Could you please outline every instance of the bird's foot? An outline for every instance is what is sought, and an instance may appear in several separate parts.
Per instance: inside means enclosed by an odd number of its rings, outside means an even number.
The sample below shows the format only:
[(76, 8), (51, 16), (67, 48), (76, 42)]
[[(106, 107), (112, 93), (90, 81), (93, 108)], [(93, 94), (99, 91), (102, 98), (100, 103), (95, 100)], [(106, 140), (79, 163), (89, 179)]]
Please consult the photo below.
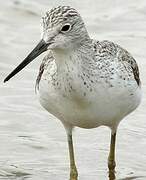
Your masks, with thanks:
[(77, 168), (76, 167), (72, 167), (70, 173), (70, 180), (77, 180), (78, 179), (78, 175)]
[(114, 160), (108, 159), (108, 165), (109, 171), (115, 171), (116, 164)]
[(110, 160), (109, 158), (108, 162), (109, 174), (109, 180), (115, 180), (116, 178), (115, 174), (115, 170), (116, 164), (114, 160)]

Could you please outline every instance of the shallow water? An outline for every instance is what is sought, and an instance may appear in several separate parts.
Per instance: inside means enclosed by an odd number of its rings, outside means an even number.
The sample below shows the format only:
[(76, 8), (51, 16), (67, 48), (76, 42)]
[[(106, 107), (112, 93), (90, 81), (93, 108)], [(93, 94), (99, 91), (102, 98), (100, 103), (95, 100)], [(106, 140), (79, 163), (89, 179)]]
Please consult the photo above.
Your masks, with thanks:
[[(3, 84), (3, 79), (28, 53), (40, 39), (40, 26), (39, 28), (40, 17), (43, 12), (57, 5), (71, 5), (79, 10), (87, 26), (87, 28), (92, 37), (99, 39), (108, 39), (117, 43), (128, 49), (133, 55), (137, 61), (140, 68), (143, 87), (143, 100), (139, 108), (133, 113), (122, 121), (118, 131), (117, 144), (117, 165), (116, 174), (117, 180), (131, 180), (135, 179), (142, 180), (146, 180), (146, 117), (146, 96), (145, 98), (146, 91), (146, 55), (145, 51), (146, 43), (146, 0), (126, 0), (126, 4), (121, 0), (109, 0), (105, 1), (99, 0), (94, 1), (90, 0), (85, 1), (59, 0), (52, 1), (46, 0), (15, 0), (6, 0), (0, 3), (0, 32), (1, 36), (0, 47), (0, 68), (1, 72), (0, 79), (0, 146), (0, 179), (17, 180), (68, 180), (69, 170), (68, 152), (65, 132), (61, 123), (48, 113), (40, 106), (34, 91), (34, 87), (36, 76), (40, 62), (43, 55), (26, 68), (8, 83)], [(108, 180), (107, 165), (107, 160), (109, 145), (110, 132), (108, 128), (100, 127), (101, 128), (89, 130), (76, 129), (74, 135), (76, 158), (79, 174), (79, 180)]]

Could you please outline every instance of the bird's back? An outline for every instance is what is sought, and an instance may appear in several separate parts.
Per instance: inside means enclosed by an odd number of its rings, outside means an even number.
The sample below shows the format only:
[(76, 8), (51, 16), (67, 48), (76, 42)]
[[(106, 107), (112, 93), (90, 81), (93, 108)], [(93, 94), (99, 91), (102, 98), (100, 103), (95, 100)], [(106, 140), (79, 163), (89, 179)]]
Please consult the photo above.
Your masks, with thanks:
[(103, 67), (107, 68), (105, 69), (106, 73), (110, 70), (110, 65), (112, 68), (111, 70), (115, 70), (115, 72), (111, 72), (110, 74), (119, 75), (118, 78), (128, 82), (132, 81), (136, 81), (137, 85), (140, 86), (140, 82), (139, 71), (138, 66), (135, 60), (132, 56), (128, 51), (124, 49), (120, 46), (112, 42), (106, 40), (104, 41), (98, 42), (100, 41), (94, 41), (94, 48), (96, 53), (95, 53), (97, 57), (97, 61), (100, 62), (101, 60), (102, 67)]

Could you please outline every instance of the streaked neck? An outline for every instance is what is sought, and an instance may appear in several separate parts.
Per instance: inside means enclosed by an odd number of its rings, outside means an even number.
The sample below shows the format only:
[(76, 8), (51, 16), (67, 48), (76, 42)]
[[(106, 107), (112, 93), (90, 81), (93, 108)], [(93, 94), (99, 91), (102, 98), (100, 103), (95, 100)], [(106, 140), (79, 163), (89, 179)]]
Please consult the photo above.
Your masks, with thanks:
[(86, 40), (88, 41), (82, 42), (75, 47), (70, 48), (66, 49), (55, 49), (52, 51), (55, 58), (55, 60), (58, 70), (64, 70), (65, 67), (69, 65), (70, 67), (78, 65), (76, 66), (78, 66), (82, 64), (83, 63), (85, 63), (82, 61), (87, 61), (87, 59), (92, 59), (93, 52), (92, 45), (92, 40), (90, 39)]

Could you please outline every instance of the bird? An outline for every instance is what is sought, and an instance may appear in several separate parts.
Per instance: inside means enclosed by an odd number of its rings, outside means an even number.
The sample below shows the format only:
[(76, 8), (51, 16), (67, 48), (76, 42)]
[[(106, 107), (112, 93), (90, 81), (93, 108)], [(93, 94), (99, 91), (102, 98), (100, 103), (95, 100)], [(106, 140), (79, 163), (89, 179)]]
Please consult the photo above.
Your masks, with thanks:
[(109, 179), (115, 179), (116, 155), (116, 137), (118, 128), (121, 121), (129, 114), (137, 108), (141, 101), (141, 96), (142, 92), (138, 66), (135, 60), (130, 53), (119, 45), (109, 40), (104, 40), (100, 41), (90, 38), (82, 17), (75, 8), (68, 6), (58, 6), (46, 12), (42, 18), (41, 25), (42, 30), (40, 40), (38, 44), (22, 62), (5, 78), (4, 82), (6, 82), (42, 53), (47, 52), (41, 63), (36, 81), (36, 92), (41, 105), (50, 113), (62, 122), (66, 132), (67, 137), (70, 161), (70, 180), (78, 180), (78, 173), (75, 159), (72, 133), (74, 128), (76, 127), (88, 129), (96, 128), (100, 126), (107, 126), (111, 131), (110, 146), (108, 159)]

